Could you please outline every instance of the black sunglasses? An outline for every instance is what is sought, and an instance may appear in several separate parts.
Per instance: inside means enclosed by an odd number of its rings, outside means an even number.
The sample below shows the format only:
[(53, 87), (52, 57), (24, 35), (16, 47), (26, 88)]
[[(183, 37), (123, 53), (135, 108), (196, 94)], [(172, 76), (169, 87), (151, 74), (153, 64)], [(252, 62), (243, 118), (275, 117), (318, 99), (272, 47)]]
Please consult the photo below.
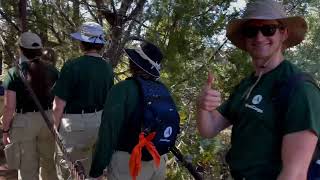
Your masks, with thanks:
[(264, 36), (269, 37), (274, 35), (277, 29), (283, 29), (283, 26), (279, 25), (271, 24), (270, 25), (254, 26), (246, 26), (242, 29), (242, 33), (244, 37), (248, 38), (252, 38), (256, 37), (259, 31), (264, 35)]

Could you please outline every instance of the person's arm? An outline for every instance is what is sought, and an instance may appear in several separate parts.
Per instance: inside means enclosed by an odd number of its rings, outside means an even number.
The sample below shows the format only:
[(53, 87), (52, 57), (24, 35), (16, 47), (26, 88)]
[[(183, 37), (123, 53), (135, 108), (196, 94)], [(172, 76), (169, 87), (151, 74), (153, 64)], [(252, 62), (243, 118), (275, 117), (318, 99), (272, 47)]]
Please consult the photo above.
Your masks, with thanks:
[(306, 82), (305, 83), (297, 87), (289, 97), (289, 103), (285, 118), (281, 122), (282, 124), (281, 131), (284, 135), (282, 139), (281, 157), (283, 166), (280, 174), (277, 180), (306, 180), (307, 176), (308, 168), (313, 155), (320, 131), (320, 121), (319, 123), (320, 115), (320, 90), (310, 83)]
[(53, 114), (54, 128), (57, 130), (59, 130), (60, 123), (62, 118), (64, 109), (66, 105), (66, 101), (65, 101), (57, 96), (55, 96), (53, 103)]
[(288, 134), (283, 137), (282, 147), (281, 152), (283, 167), (281, 172), (277, 180), (306, 180), (308, 168), (314, 151), (317, 143), (318, 138), (315, 133), (309, 130), (304, 130), (306, 131), (302, 131)]
[(52, 93), (55, 95), (53, 103), (53, 114), (54, 128), (56, 128), (56, 130), (59, 130), (60, 123), (63, 116), (64, 109), (67, 103), (68, 102), (69, 102), (73, 92), (74, 92), (74, 87), (76, 82), (73, 76), (73, 67), (68, 64), (70, 63), (66, 63), (62, 68), (59, 77), (56, 81), (53, 88)]
[(211, 112), (204, 110), (198, 109), (197, 112), (196, 117), (197, 115), (197, 126), (201, 136), (207, 138), (211, 138), (215, 136), (221, 131), (225, 129), (231, 125), (231, 123), (225, 118), (216, 110), (211, 111)]
[(216, 109), (216, 108), (220, 106), (221, 102), (221, 95), (218, 91), (211, 88), (212, 84), (213, 78), (211, 74), (210, 75), (209, 73), (207, 82), (205, 86), (199, 96), (197, 102), (197, 113), (196, 111), (197, 126), (201, 136), (205, 137), (206, 138), (210, 138), (216, 136), (218, 133), (231, 125), (231, 123), (219, 113)]
[(127, 91), (131, 87), (124, 86), (121, 82), (112, 87), (108, 95), (104, 107), (103, 113), (99, 130), (98, 137), (95, 150), (93, 155), (90, 172), (90, 177), (96, 178), (102, 175), (104, 170), (109, 164), (111, 160), (113, 152), (116, 148), (121, 129), (125, 120), (128, 115), (129, 110), (134, 108), (131, 102), (133, 100), (129, 100), (126, 98), (138, 98), (138, 91), (135, 92)]
[(10, 141), (8, 134), (9, 129), (10, 131), (10, 126), (12, 122), (14, 111), (15, 113), (16, 105), (16, 92), (11, 90), (5, 90), (4, 99), (4, 110), (2, 122), (3, 124), (3, 138), (2, 140), (4, 145), (5, 145), (11, 142)]

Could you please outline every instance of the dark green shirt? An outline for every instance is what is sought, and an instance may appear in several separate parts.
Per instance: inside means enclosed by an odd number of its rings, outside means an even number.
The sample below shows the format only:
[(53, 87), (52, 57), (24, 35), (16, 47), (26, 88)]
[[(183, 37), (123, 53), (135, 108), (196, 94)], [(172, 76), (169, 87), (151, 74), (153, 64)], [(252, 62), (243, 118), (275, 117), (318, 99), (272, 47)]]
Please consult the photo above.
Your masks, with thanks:
[(301, 71), (295, 66), (286, 60), (273, 70), (263, 75), (258, 83), (246, 101), (245, 98), (249, 90), (258, 78), (253, 75), (243, 80), (237, 87), (233, 93), (226, 102), (217, 110), (233, 124), (231, 142), (231, 148), (227, 155), (227, 161), (230, 165), (231, 171), (239, 173), (243, 176), (253, 179), (276, 179), (281, 169), (281, 145), (282, 135), (280, 135), (279, 122), (280, 120), (282, 134), (286, 134), (306, 130), (313, 130), (318, 136), (320, 129), (320, 94), (319, 89), (309, 82), (305, 82), (300, 86), (295, 89), (289, 98), (289, 104), (288, 111), (285, 115), (285, 119), (278, 119), (275, 110), (273, 99), (275, 83), (281, 80), (285, 80), (292, 75)]
[(61, 70), (60, 76), (55, 85), (53, 90), (54, 94), (65, 101), (66, 101), (66, 105), (65, 110), (66, 113), (77, 114), (84, 109), (102, 109), (106, 98), (107, 93), (113, 84), (113, 73), (111, 65), (101, 58), (97, 57), (89, 56), (81, 56), (66, 63)]
[[(3, 85), (5, 89), (13, 91), (17, 92), (16, 93), (16, 108), (18, 112), (25, 111), (38, 111), (38, 109), (22, 81), (20, 77), (16, 67), (11, 67), (8, 71), (4, 79)], [(56, 80), (58, 78), (59, 74), (58, 70), (54, 67), (53, 66), (44, 64), (45, 69), (46, 67), (47, 76), (50, 80), (49, 81), (53, 84)], [(39, 98), (40, 102), (44, 109), (47, 109), (52, 107), (52, 103), (53, 97), (48, 97), (43, 99)], [(21, 64), (21, 68), (23, 72), (27, 72), (27, 63), (25, 62)]]
[(100, 127), (97, 141), (90, 172), (90, 177), (96, 177), (100, 176), (105, 168), (109, 165), (112, 155), (116, 148), (120, 137), (120, 133), (122, 130), (124, 122), (130, 119), (133, 115), (135, 111), (139, 101), (139, 93), (137, 83), (133, 80), (125, 80), (113, 86), (109, 93), (107, 98), (105, 104)]

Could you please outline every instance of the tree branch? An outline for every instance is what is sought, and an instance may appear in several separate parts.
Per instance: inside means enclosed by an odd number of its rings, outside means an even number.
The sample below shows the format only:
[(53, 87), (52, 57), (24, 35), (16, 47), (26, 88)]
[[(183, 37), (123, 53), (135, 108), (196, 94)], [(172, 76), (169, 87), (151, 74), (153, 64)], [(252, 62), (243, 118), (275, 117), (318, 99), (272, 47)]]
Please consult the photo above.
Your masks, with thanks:
[(80, 2), (80, 4), (84, 5), (86, 9), (87, 9), (89, 13), (93, 18), (95, 22), (99, 23), (99, 20), (95, 14), (90, 7), (98, 7), (93, 5), (92, 5), (87, 2), (87, 0), (78, 1)]
[(111, 1), (111, 5), (114, 13), (117, 14), (117, 12), (114, 1), (113, 0), (109, 0)]
[(128, 17), (128, 19), (135, 19), (135, 18), (143, 9), (144, 5), (146, 2), (146, 0), (139, 0), (141, 1), (137, 2), (137, 4), (135, 8)]
[(52, 1), (54, 2), (54, 5), (59, 12), (70, 25), (73, 29), (74, 28), (77, 26), (72, 22), (71, 21), (68, 17), (60, 8), (57, 4), (56, 1)]
[(49, 27), (52, 32), (57, 39), (60, 44), (63, 42), (59, 35), (59, 34), (55, 29), (53, 25), (49, 25)]
[(21, 30), (18, 26), (18, 25), (14, 23), (10, 17), (8, 17), (0, 8), (0, 15), (10, 24), (19, 32), (21, 32)]
[(27, 30), (27, 1), (25, 0), (19, 0), (19, 15), (20, 25), (22, 32), (26, 32)]

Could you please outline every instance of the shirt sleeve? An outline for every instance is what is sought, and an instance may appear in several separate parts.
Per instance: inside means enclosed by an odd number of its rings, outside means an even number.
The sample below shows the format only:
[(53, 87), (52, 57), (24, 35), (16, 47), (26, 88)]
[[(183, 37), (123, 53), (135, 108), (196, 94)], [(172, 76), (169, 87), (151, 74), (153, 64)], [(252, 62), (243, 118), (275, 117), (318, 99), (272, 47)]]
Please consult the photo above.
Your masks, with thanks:
[(129, 107), (126, 107), (127, 95), (126, 87), (116, 84), (118, 85), (113, 86), (108, 94), (105, 104), (100, 126), (98, 137), (96, 144), (96, 148), (93, 157), (90, 172), (90, 177), (94, 177), (94, 178), (98, 177), (102, 175), (103, 171), (109, 164), (111, 160), (112, 155), (117, 145), (119, 137), (120, 131), (124, 123), (127, 111), (125, 110)]
[(320, 128), (320, 92), (318, 88), (314, 85), (306, 81), (305, 83), (295, 89), (292, 95), (290, 96), (288, 110), (286, 114), (286, 117), (284, 121), (284, 127), (283, 125), (284, 134), (292, 133), (305, 130), (310, 130), (314, 132), (319, 136)]
[(66, 101), (68, 101), (70, 98), (74, 89), (75, 80), (73, 72), (71, 66), (68, 65), (70, 64), (65, 64), (61, 70), (60, 75), (53, 88), (53, 94)]
[(14, 69), (10, 69), (7, 73), (4, 79), (3, 84), (4, 89), (9, 90), (16, 91), (17, 89), (16, 85), (15, 80), (17, 77), (17, 76), (13, 70)]

